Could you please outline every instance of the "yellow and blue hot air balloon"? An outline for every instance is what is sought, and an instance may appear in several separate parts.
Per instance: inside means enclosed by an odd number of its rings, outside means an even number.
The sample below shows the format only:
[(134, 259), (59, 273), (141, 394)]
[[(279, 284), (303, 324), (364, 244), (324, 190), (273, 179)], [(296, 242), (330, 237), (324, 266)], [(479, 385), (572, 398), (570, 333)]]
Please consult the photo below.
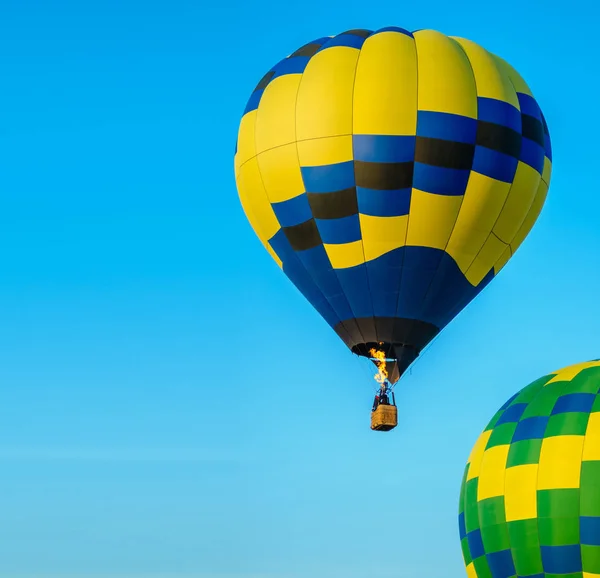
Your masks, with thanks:
[(428, 30), (413, 32), (391, 26), (377, 31), (354, 30), (308, 43), (274, 66), (258, 83), (248, 102), (240, 124), (235, 157), (235, 174), (240, 200), (253, 229), (278, 265), (354, 353), (373, 359), (372, 350), (383, 351), (389, 360), (390, 382), (395, 382), (425, 347), (498, 273), (529, 233), (545, 202), (551, 173), (551, 147), (545, 119), (527, 84), (509, 64), (471, 41)]

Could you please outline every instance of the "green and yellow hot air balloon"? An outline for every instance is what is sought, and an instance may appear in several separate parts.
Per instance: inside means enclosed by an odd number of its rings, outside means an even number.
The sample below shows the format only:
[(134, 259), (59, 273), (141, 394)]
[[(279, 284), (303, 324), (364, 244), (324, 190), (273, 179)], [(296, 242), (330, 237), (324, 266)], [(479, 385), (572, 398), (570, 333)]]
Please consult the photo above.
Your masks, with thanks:
[(551, 170), (550, 138), (544, 117), (526, 82), (510, 65), (473, 42), (428, 30), (413, 32), (391, 26), (377, 31), (353, 30), (307, 43), (270, 69), (252, 92), (240, 123), (235, 158), (235, 172), (240, 201), (255, 232), (278, 265), (354, 353), (373, 359), (373, 351), (383, 352), (388, 361), (389, 381), (394, 383), (432, 339), (491, 281), (522, 243), (536, 221), (546, 198)]
[(592, 578), (600, 576), (600, 360), (567, 367), (536, 380), (506, 402), (489, 423), (474, 446), (465, 471), (460, 495), (459, 530), (468, 578), (507, 578), (511, 577), (544, 578)]

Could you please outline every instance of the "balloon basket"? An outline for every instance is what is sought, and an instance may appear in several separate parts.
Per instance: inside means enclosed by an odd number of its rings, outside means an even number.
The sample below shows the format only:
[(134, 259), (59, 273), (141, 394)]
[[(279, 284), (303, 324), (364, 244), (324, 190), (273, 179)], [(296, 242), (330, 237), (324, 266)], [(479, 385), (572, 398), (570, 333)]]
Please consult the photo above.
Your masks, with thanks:
[(397, 426), (397, 407), (392, 405), (379, 405), (375, 410), (371, 412), (371, 429), (375, 431), (389, 431), (393, 429)]

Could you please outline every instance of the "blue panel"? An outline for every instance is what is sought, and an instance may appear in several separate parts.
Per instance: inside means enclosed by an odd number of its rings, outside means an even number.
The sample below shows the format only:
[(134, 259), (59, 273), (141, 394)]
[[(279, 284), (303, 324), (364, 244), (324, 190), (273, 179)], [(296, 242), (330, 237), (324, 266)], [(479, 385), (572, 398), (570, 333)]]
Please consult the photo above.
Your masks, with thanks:
[(544, 161), (545, 154), (544, 153), (544, 149), (539, 145), (530, 139), (523, 137), (521, 149), (520, 160), (532, 167), (541, 174), (543, 173)]
[(463, 170), (443, 168), (438, 167), (415, 162), (414, 169), (413, 187), (426, 192), (443, 195), (463, 195), (465, 191), (469, 176), (471, 170)]
[(354, 160), (369, 162), (383, 163), (402, 162), (410, 162), (414, 161), (416, 138), (415, 136), (366, 135), (365, 135), (353, 135), (353, 154)]
[(391, 27), (385, 27), (378, 30), (373, 34), (376, 34), (386, 32), (397, 32), (406, 35), (410, 37), (414, 37), (413, 36), (412, 32), (409, 31), (402, 28), (390, 26)]
[(343, 293), (338, 295), (327, 297), (327, 300), (330, 304), (332, 308), (340, 315), (340, 319), (343, 321), (356, 318), (345, 295)]
[(259, 105), (261, 99), (265, 89), (261, 89), (253, 92), (250, 97), (248, 101), (245, 109), (243, 115), (247, 114), (247, 113), (257, 109)]
[(299, 74), (303, 73), (310, 59), (308, 56), (296, 56), (287, 58), (280, 62), (273, 70), (275, 74), (272, 78), (271, 82), (277, 77), (290, 74)]
[(350, 216), (338, 219), (315, 219), (323, 243), (328, 244), (339, 244), (355, 242), (361, 240), (361, 232), (359, 218), (359, 214), (350, 215)]
[(580, 540), (581, 544), (597, 546), (600, 546), (600, 517), (588, 517), (580, 516)]
[(579, 412), (590, 413), (597, 394), (589, 393), (573, 393), (571, 394), (567, 394), (559, 397), (552, 411), (552, 415), (570, 412)]
[(365, 215), (383, 217), (400, 216), (409, 214), (411, 194), (412, 189), (384, 190), (375, 190), (357, 187), (357, 199), (359, 212)]
[(441, 255), (438, 260), (437, 271), (429, 287), (425, 288), (426, 296), (423, 306), (414, 312), (414, 317), (432, 324), (441, 329), (447, 325), (489, 282), (493, 277), (493, 271), (489, 272), (477, 287), (473, 287), (463, 274), (453, 259), (446, 253), (439, 250), (415, 247), (410, 247), (411, 253), (416, 252), (422, 255), (426, 252)]
[(396, 317), (424, 320), (421, 313), (423, 302), (439, 264), (441, 251), (419, 247), (404, 247), (404, 257), (400, 283), (399, 298)]
[(434, 138), (470, 144), (475, 144), (477, 132), (477, 120), (462, 116), (448, 113), (428, 111), (418, 111), (417, 122), (417, 136)]
[(506, 550), (487, 554), (486, 556), (491, 573), (493, 578), (509, 578), (515, 576), (516, 572), (512, 557), (512, 554), (510, 550)]
[(552, 151), (551, 142), (550, 138), (548, 134), (545, 134), (544, 139), (545, 137), (545, 154), (548, 158), (551, 162), (552, 160)]
[(519, 422), (512, 439), (512, 443), (515, 443), (519, 441), (534, 439), (543, 439), (549, 418), (544, 416), (534, 417), (527, 418)]
[(524, 403), (511, 405), (507, 408), (496, 422), (496, 426), (508, 423), (517, 423), (520, 419), (527, 406), (528, 405)]
[(329, 39), (319, 50), (321, 51), (331, 47), (340, 46), (349, 47), (353, 48), (360, 49), (364, 43), (365, 38), (354, 34), (341, 34)]
[(548, 574), (568, 574), (582, 571), (582, 564), (580, 548), (579, 544), (575, 545), (559, 546), (541, 546), (542, 559), (544, 571)]
[(528, 95), (521, 93), (517, 92), (521, 113), (529, 115), (537, 119), (542, 123), (542, 118), (541, 111), (537, 103), (534, 98)]
[(506, 409), (519, 394), (519, 392), (513, 394), (501, 407), (499, 411), (502, 411)]
[(344, 293), (347, 298), (355, 318), (368, 317), (373, 317), (373, 310), (370, 291), (367, 274), (367, 270), (365, 264), (349, 268), (335, 270), (336, 272)]
[(293, 198), (279, 203), (272, 203), (272, 207), (279, 223), (283, 227), (288, 227), (304, 223), (312, 218), (312, 213), (306, 193)]
[(521, 118), (521, 112), (511, 104), (495, 99), (482, 97), (478, 97), (478, 120), (494, 123), (511, 128), (520, 134), (522, 129)]
[(307, 193), (324, 193), (340, 191), (353, 187), (355, 183), (354, 174), (354, 164), (352, 160), (347, 162), (323, 166), (305, 167), (301, 167), (301, 171)]
[(298, 252), (297, 255), (307, 271), (320, 289), (326, 298), (342, 293), (342, 290), (337, 277), (331, 266), (329, 259), (323, 246), (320, 245), (309, 250)]
[(472, 169), (476, 172), (507, 183), (512, 183), (515, 175), (518, 164), (518, 160), (513, 157), (497, 151), (476, 144)]
[(462, 540), (465, 536), (466, 538), (466, 531), (465, 516), (464, 512), (461, 512), (458, 519), (459, 523), (459, 532), (460, 540)]
[(467, 534), (468, 545), (472, 560), (474, 560), (484, 555), (485, 551), (481, 535), (481, 531), (478, 529)]
[(400, 250), (395, 250), (380, 257), (366, 264), (371, 292), (373, 305), (374, 315), (381, 317), (395, 317), (399, 297), (398, 293), (401, 277), (401, 270), (403, 254)]

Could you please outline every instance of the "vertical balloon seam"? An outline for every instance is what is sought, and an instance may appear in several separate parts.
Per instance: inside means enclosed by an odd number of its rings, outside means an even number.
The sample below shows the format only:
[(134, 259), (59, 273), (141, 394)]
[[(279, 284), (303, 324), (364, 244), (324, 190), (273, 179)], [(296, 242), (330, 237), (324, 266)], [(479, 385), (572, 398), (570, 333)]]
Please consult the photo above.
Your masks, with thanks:
[[(476, 261), (487, 241), (493, 235), (501, 242), (507, 246), (511, 252), (512, 256), (512, 251), (510, 248), (510, 244), (499, 238), (495, 232), (494, 234), (494, 229), (501, 217), (515, 185), (514, 175), (513, 180), (510, 186), (509, 191), (498, 215), (494, 223), (491, 228), (490, 233), (484, 242), (471, 264), (467, 269), (466, 275)], [(518, 93), (512, 79), (507, 71), (498, 66), (495, 55), (490, 53), (494, 60), (501, 74), (506, 75), (518, 99)], [(500, 256), (490, 269), (493, 272), (495, 263), (499, 261), (501, 257), (501, 254)], [(523, 137), (522, 132), (523, 134), (522, 123), (521, 126), (521, 140)], [(519, 103), (519, 111), (521, 111), (521, 107)], [(526, 214), (527, 215), (530, 209), (529, 208)], [(520, 158), (518, 162), (521, 162)], [(518, 163), (517, 168), (518, 170)], [(515, 174), (516, 176), (516, 169)]]
[[(297, 111), (298, 107), (298, 100), (302, 83), (305, 78), (305, 74), (308, 67), (308, 63), (305, 69), (301, 76), (298, 86), (294, 108), (295, 131), (296, 135), (295, 145), (296, 155), (299, 168), (301, 165), (298, 144), (298, 115)], [(307, 267), (305, 267), (308, 275), (322, 295), (326, 303), (328, 303), (331, 309), (333, 309), (339, 319), (341, 327), (343, 327), (349, 337), (349, 341), (352, 342), (352, 332), (349, 331), (345, 323), (349, 321), (348, 319), (342, 319), (318, 285), (315, 280), (312, 271)], [(326, 257), (332, 272), (334, 273), (341, 291), (340, 295), (343, 297), (348, 306), (348, 310), (355, 314), (349, 301), (343, 289), (338, 273), (331, 263), (330, 258), (324, 248), (324, 243), (320, 244), (323, 248)], [(364, 340), (360, 327), (356, 323), (358, 332)], [(306, 186), (304, 181), (304, 177), (301, 171), (301, 177), (306, 193)], [(311, 214), (313, 219), (315, 218), (311, 207)], [(326, 43), (321, 46), (322, 51)], [(334, 38), (335, 36), (329, 37)]]
[[(439, 274), (444, 257), (447, 255), (454, 260), (447, 252), (447, 249), (458, 220), (464, 201), (466, 195), (468, 191), (468, 185), (473, 173), (473, 168), (474, 156), (473, 156), (468, 180), (460, 203), (459, 209), (456, 214), (456, 217), (442, 253), (439, 254), (438, 264), (426, 290), (422, 296), (421, 303), (418, 310), (422, 316), (426, 313), (427, 297), (435, 281)], [(475, 90), (475, 97), (476, 105), (478, 108), (477, 95), (477, 80), (470, 60), (466, 52), (460, 44), (450, 37), (446, 37), (453, 44), (457, 47), (464, 56), (469, 65), (470, 70), (473, 77), (473, 81)], [(445, 326), (439, 328), (441, 332)], [(451, 317), (448, 322), (452, 320)]]
[[(256, 116), (254, 123), (255, 127), (254, 135), (254, 139), (256, 154), (255, 156), (257, 165), (258, 173), (262, 183), (267, 202), (271, 210), (274, 212), (267, 188), (265, 184), (262, 172), (258, 158), (264, 151), (258, 151), (257, 142), (256, 125), (258, 118), (259, 103)], [(328, 302), (321, 290), (304, 264), (296, 254), (296, 253), (293, 249), (290, 253), (290, 258), (293, 252), (293, 257), (295, 260), (295, 264), (306, 272), (308, 277), (311, 281), (317, 293), (320, 293), (327, 304)], [(290, 277), (286, 274), (288, 278), (300, 293), (303, 294), (299, 287), (294, 283)], [(275, 217), (280, 228), (278, 232), (283, 230), (280, 222), (275, 213)], [(285, 143), (275, 147), (271, 147), (270, 150), (293, 143)], [(285, 264), (282, 258), (280, 257), (282, 264), (282, 269), (285, 274)], [(300, 82), (296, 94), (296, 100), (299, 89)], [(295, 142), (297, 142), (297, 133), (295, 136)], [(317, 311), (321, 317), (323, 317), (318, 310)], [(270, 242), (273, 237), (267, 241)], [(309, 304), (311, 302), (307, 300)], [(328, 304), (330, 308), (332, 307)]]
[[(404, 267), (407, 251), (408, 232), (410, 223), (411, 207), (413, 202), (414, 190), (414, 152), (413, 155), (413, 173), (411, 187), (411, 192), (408, 211), (406, 227), (404, 244), (402, 248), (400, 272), (400, 277), (398, 285), (398, 292), (396, 300), (395, 312), (392, 323), (391, 340), (394, 339), (396, 325), (399, 317), (400, 300), (402, 293), (402, 284), (404, 276)], [(417, 44), (411, 31), (411, 36), (414, 47), (415, 63), (415, 76), (416, 104), (417, 110), (415, 124), (415, 147), (416, 145), (416, 135), (418, 132), (419, 117), (418, 112), (419, 74), (418, 55)], [(414, 326), (414, 321), (411, 319), (410, 327)], [(409, 336), (410, 330), (405, 333), (405, 336)], [(419, 355), (421, 351), (416, 354)]]
[[(357, 214), (359, 226), (361, 247), (363, 256), (363, 265), (358, 265), (364, 267), (366, 281), (366, 285), (369, 295), (370, 307), (372, 315), (374, 335), (377, 342), (382, 341), (379, 337), (375, 315), (375, 304), (371, 287), (371, 281), (367, 264), (362, 227), (360, 217), (360, 210), (357, 203)], [(350, 108), (351, 120), (351, 129), (352, 139), (351, 143), (354, 183), (356, 191), (356, 169), (354, 147), (354, 143), (355, 127), (354, 123), (355, 111), (355, 99), (356, 81), (361, 55), (363, 54), (364, 42), (359, 50), (354, 72), (354, 76), (352, 86), (352, 103)], [(366, 44), (368, 37), (364, 39)], [(363, 341), (367, 342), (363, 336)], [(368, 36), (372, 36), (373, 32)]]
[[(521, 226), (526, 225), (527, 218), (530, 214), (535, 204), (537, 196), (537, 189), (532, 198), (531, 203), (523, 221), (523, 222), (508, 242), (508, 248), (511, 255), (510, 259), (514, 255), (518, 247), (513, 250), (512, 243), (518, 236), (521, 230)], [(535, 218), (531, 224), (527, 233), (525, 237), (526, 238), (538, 219), (542, 209), (543, 209), (543, 202), (540, 208), (540, 212)], [(507, 75), (508, 79), (515, 90), (516, 93), (517, 91), (510, 74), (511, 65), (507, 64), (508, 68)], [(500, 256), (498, 260), (493, 264), (492, 270), (495, 268), (496, 264), (500, 262), (503, 256)], [(540, 114), (543, 119), (543, 114), (539, 105), (536, 101)], [(540, 176), (540, 180), (543, 180), (543, 168)], [(496, 55), (492, 55), (497, 62), (499, 59)], [(544, 146), (544, 155), (546, 158), (546, 151)], [(549, 183), (544, 182), (549, 189)], [(546, 197), (548, 192), (546, 191)], [(545, 197), (543, 201), (545, 203)], [(521, 128), (521, 133), (523, 132)], [(525, 240), (523, 238), (523, 243)], [(501, 270), (498, 270), (498, 274), (499, 272)], [(532, 97), (533, 99), (533, 94)], [(523, 134), (522, 137), (523, 139)]]

